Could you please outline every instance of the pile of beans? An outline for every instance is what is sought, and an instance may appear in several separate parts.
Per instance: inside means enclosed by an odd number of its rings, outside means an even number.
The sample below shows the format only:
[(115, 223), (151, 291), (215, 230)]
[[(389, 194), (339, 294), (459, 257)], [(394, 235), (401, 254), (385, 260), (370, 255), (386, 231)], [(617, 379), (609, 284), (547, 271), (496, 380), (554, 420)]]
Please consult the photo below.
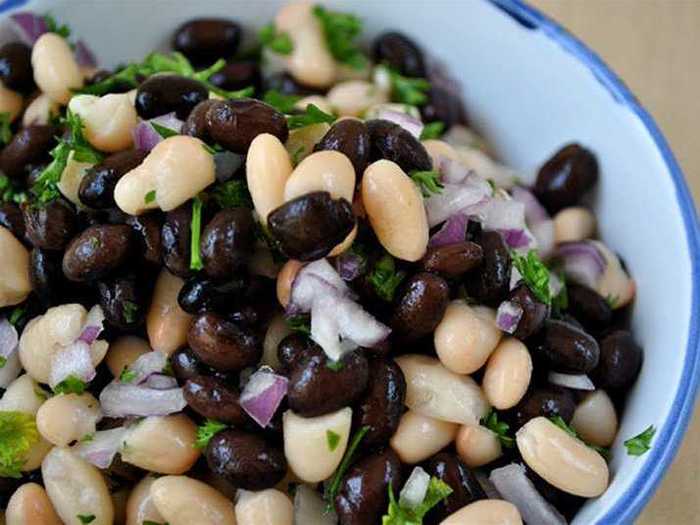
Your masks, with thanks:
[[(32, 47), (16, 41), (0, 47), (0, 111), (10, 120), (12, 135), (0, 152), (1, 183), (13, 192), (0, 194), (0, 310), (19, 333), (17, 374), (0, 369), (0, 414), (27, 413), (38, 431), (16, 474), (0, 478), (0, 522), (15, 525), (81, 524), (260, 525), (324, 524), (365, 525), (380, 523), (416, 465), (452, 490), (421, 519), (426, 524), (522, 524), (522, 505), (496, 493), (488, 473), (511, 463), (522, 465), (529, 482), (565, 524), (588, 498), (600, 497), (610, 483), (607, 461), (599, 452), (615, 441), (625, 398), (641, 370), (642, 352), (629, 330), (634, 287), (617, 255), (596, 239), (596, 217), (584, 202), (600, 176), (595, 155), (577, 143), (564, 146), (542, 165), (529, 189), (551, 225), (551, 247), (538, 256), (555, 280), (557, 248), (579, 242), (597, 246), (606, 267), (598, 287), (566, 279), (567, 305), (546, 303), (516, 266), (520, 254), (508, 244), (505, 232), (487, 226), (477, 214), (469, 217), (463, 235), (444, 244), (433, 241), (442, 224), (431, 225), (416, 172), (441, 173), (444, 159), (493, 183), (495, 194), (509, 201), (515, 180), (471, 129), (454, 84), (436, 72), (419, 46), (404, 34), (389, 31), (376, 37), (358, 66), (345, 63), (316, 8), (304, 3), (286, 5), (267, 29), (275, 42), (253, 52), (242, 48), (244, 28), (234, 20), (200, 19), (184, 22), (172, 36), (173, 47), (197, 72), (225, 60), (211, 77), (169, 70), (117, 80), (95, 95), (115, 72), (79, 66), (65, 37), (45, 32)], [(324, 258), (344, 278), (348, 298), (392, 333), (369, 348), (359, 345), (332, 362), (316, 338), (320, 312), (294, 313), (293, 289), (305, 267)], [(119, 384), (137, 359), (154, 351), (167, 355), (169, 364), (158, 377), (173, 378), (185, 409), (143, 416), (122, 402), (126, 416), (110, 417), (101, 406), (104, 389)], [(77, 340), (96, 304), (104, 315), (104, 332), (88, 346), (96, 376), (77, 391), (49, 391), (56, 355)], [(258, 368), (284, 378), (286, 394), (267, 425), (259, 425), (241, 401), (248, 379)], [(56, 163), (57, 149), (78, 139), (69, 117), (80, 116), (82, 138), (97, 156), (91, 160), (74, 148), (46, 199), (36, 191)], [(107, 467), (77, 452), (94, 434), (120, 428), (128, 433)], [(169, 113), (184, 125), (146, 150), (135, 141), (138, 126)], [(499, 328), (497, 311), (504, 302), (516, 305), (522, 314), (513, 331)], [(397, 81), (419, 86), (416, 101), (407, 103)], [(312, 113), (310, 103), (332, 117), (291, 125)], [(585, 381), (583, 386), (566, 386), (554, 378), (563, 375)], [(248, 88), (246, 98), (219, 94)], [(292, 103), (272, 106), (271, 93)]]

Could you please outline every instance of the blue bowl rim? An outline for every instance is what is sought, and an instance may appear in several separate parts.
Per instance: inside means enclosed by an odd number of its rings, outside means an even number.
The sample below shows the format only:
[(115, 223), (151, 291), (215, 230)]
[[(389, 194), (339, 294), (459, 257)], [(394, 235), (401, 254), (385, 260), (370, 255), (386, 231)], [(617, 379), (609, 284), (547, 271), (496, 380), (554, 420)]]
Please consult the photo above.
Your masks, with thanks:
[[(691, 262), (692, 279), (691, 314), (685, 362), (680, 384), (668, 418), (662, 428), (658, 429), (652, 448), (642, 469), (633, 483), (606, 513), (601, 522), (613, 524), (632, 523), (654, 493), (675, 455), (691, 418), (700, 381), (700, 227), (695, 207), (682, 171), (665, 138), (652, 117), (639, 102), (624, 83), (595, 52), (561, 26), (536, 9), (519, 0), (489, 0), (525, 27), (541, 31), (587, 67), (619, 103), (623, 104), (638, 117), (658, 149), (671, 175), (675, 188), (677, 201), (682, 214)], [(30, 0), (7, 0), (0, 5), (0, 14), (26, 4)]]

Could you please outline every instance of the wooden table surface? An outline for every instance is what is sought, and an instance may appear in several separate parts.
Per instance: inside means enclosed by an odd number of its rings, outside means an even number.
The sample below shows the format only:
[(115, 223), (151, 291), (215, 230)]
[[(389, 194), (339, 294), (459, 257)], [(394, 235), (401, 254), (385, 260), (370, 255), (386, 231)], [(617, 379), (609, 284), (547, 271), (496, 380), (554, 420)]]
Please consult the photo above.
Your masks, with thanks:
[[(700, 0), (529, 0), (532, 4), (563, 25), (591, 47), (618, 73), (653, 116), (662, 129), (683, 169), (697, 203), (700, 202), (700, 149), (698, 142), (700, 127), (700, 71), (698, 60), (700, 53)], [(697, 405), (694, 417), (681, 449), (655, 496), (636, 522), (641, 525), (675, 525), (700, 524), (700, 404)]]

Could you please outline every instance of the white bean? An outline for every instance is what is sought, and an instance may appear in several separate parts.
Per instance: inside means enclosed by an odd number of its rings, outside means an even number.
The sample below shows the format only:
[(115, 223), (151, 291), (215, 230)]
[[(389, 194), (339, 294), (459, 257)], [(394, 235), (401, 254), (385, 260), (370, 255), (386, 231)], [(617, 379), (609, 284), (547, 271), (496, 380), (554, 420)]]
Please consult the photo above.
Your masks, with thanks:
[(518, 510), (513, 504), (504, 500), (494, 499), (486, 499), (477, 501), (467, 505), (449, 516), (439, 524), (442, 525), (522, 525), (522, 519)]
[(8, 113), (10, 122), (13, 122), (21, 112), (23, 105), (23, 99), (22, 95), (4, 86), (4, 85), (0, 80), (0, 113)]
[(553, 219), (555, 234), (555, 243), (559, 243), (573, 241), (580, 241), (591, 238), (595, 234), (596, 226), (596, 219), (592, 212), (586, 208), (582, 207), (569, 207), (561, 210), (555, 215)]
[(98, 401), (90, 393), (86, 392), (80, 395), (74, 393), (54, 396), (45, 401), (37, 412), (36, 421), (38, 430), (45, 439), (57, 446), (67, 447), (71, 442), (80, 440), (84, 436), (95, 432), (97, 423), (102, 417)]
[(403, 463), (414, 464), (421, 462), (441, 450), (454, 440), (458, 429), (457, 424), (431, 418), (410, 410), (402, 416), (399, 426), (390, 441), (391, 448), (399, 455)]
[(78, 195), (80, 185), (88, 170), (94, 166), (91, 162), (80, 162), (75, 159), (75, 151), (70, 151), (67, 162), (57, 186), (60, 191), (69, 201), (77, 206), (83, 206)]
[[(352, 410), (348, 407), (322, 416), (307, 418), (301, 417), (289, 410), (283, 414), (283, 431), (285, 456), (292, 471), (301, 479), (306, 482), (313, 483), (321, 481), (331, 476), (341, 461), (347, 446), (352, 419)], [(332, 435), (337, 436), (337, 442), (333, 447), (330, 441)]]
[(422, 143), (432, 160), (434, 170), (438, 168), (442, 159), (446, 159), (457, 162), (461, 162), (459, 155), (451, 145), (441, 140), (431, 139), (422, 141)]
[(261, 360), (261, 364), (269, 366), (275, 369), (279, 368), (280, 364), (277, 351), (279, 343), (288, 335), (293, 333), (283, 315), (277, 314), (272, 319), (267, 329), (263, 344), (263, 355)]
[(119, 377), (124, 368), (130, 365), (142, 355), (151, 351), (150, 345), (142, 338), (135, 336), (122, 336), (111, 343), (105, 359), (105, 363), (114, 377)]
[(40, 436), (40, 440), (32, 445), (24, 459), (24, 462), (21, 469), (22, 472), (30, 472), (40, 467), (45, 457), (54, 447), (52, 444)]
[(257, 136), (252, 142), (249, 148), (246, 159), (246, 178), (255, 209), (262, 223), (266, 224), (268, 214), (273, 210), (284, 203), (284, 187), (293, 170), (289, 155), (284, 146), (276, 136), (265, 133)]
[(52, 116), (58, 115), (59, 111), (59, 105), (45, 94), (42, 93), (33, 100), (30, 103), (25, 110), (22, 119), (22, 125), (25, 127), (32, 125), (44, 125), (48, 124)]
[(290, 130), (288, 138), (285, 143), (285, 147), (288, 153), (289, 157), (294, 163), (298, 164), (313, 153), (314, 146), (320, 141), (330, 128), (329, 123), (318, 123), (292, 130)]
[(45, 400), (47, 395), (39, 386), (37, 382), (28, 374), (23, 374), (14, 380), (7, 388), (4, 394), (0, 400), (0, 411), (13, 411), (22, 412), (27, 414), (36, 415), (40, 407)]
[(5, 520), (7, 525), (63, 525), (48, 497), (44, 488), (36, 483), (25, 483), (14, 492), (7, 505), (6, 515)]
[(276, 287), (276, 294), (279, 302), (285, 309), (290, 299), (291, 287), (296, 276), (303, 266), (302, 262), (291, 259), (285, 263), (277, 276)]
[(293, 504), (287, 495), (278, 490), (272, 489), (269, 489), (257, 492), (240, 491), (235, 507), (235, 512), (237, 521), (237, 525), (293, 525), (294, 511)]
[(335, 199), (343, 198), (352, 203), (356, 183), (355, 171), (351, 162), (344, 154), (337, 151), (319, 151), (308, 156), (296, 167), (286, 182), (284, 192), (284, 198), (285, 202), (306, 194), (317, 191), (326, 191)]
[(587, 395), (577, 406), (570, 424), (577, 432), (582, 439), (588, 443), (601, 447), (609, 447), (613, 442), (618, 430), (618, 420), (614, 405), (605, 391), (601, 390), (595, 390)]
[(495, 312), (490, 308), (483, 306), (471, 306), (462, 300), (454, 300), (448, 306), (442, 319), (436, 328), (434, 334), (434, 343), (437, 355), (445, 367), (459, 374), (470, 374), (481, 368), (499, 343), (502, 333), (495, 324)]
[(495, 433), (480, 425), (463, 425), (458, 432), (455, 441), (456, 450), (461, 460), (470, 468), (477, 468), (493, 461), (502, 455), (502, 448), (499, 440)]
[(45, 487), (49, 497), (57, 513), (66, 525), (83, 525), (78, 516), (95, 516), (92, 525), (109, 525), (113, 524), (114, 512), (113, 505), (109, 491), (99, 470), (70, 450), (64, 448), (54, 447), (45, 458), (42, 464), (42, 474)]
[(515, 338), (507, 338), (501, 341), (489, 358), (482, 383), (484, 392), (491, 405), (500, 410), (511, 408), (521, 400), (529, 386), (533, 367), (531, 356), (526, 346), (519, 340)]
[(608, 465), (600, 454), (544, 417), (538, 417), (531, 420), (517, 431), (516, 440), (519, 451), (527, 465), (548, 482), (562, 491), (579, 496), (588, 498), (600, 496), (607, 488), (609, 478)]
[(408, 261), (417, 261), (425, 254), (429, 234), (427, 218), (421, 194), (417, 187), (398, 165), (388, 160), (380, 160), (373, 163), (365, 170), (361, 185), (362, 201), (370, 223), (382, 246), (393, 256)]
[(623, 268), (617, 255), (610, 250), (606, 245), (599, 241), (592, 241), (606, 261), (605, 271), (597, 283), (596, 290), (601, 296), (609, 299), (612, 303), (614, 309), (621, 308), (629, 303), (633, 298), (636, 292), (636, 286), (635, 282), (627, 273)]
[(126, 512), (126, 525), (142, 525), (144, 521), (152, 521), (158, 523), (166, 522), (156, 508), (151, 496), (150, 491), (151, 487), (157, 478), (149, 474), (136, 484), (132, 490), (127, 501)]
[(200, 481), (184, 476), (165, 476), (156, 480), (151, 486), (150, 494), (153, 502), (158, 511), (170, 525), (237, 525), (233, 503), (213, 488)]
[(459, 375), (447, 369), (435, 358), (423, 355), (407, 354), (396, 358), (397, 363), (403, 372), (407, 385), (405, 402), (406, 406), (418, 413), (440, 420), (464, 424), (478, 424), (479, 420), (488, 412), (489, 406), (480, 388), (471, 377)]
[(68, 107), (74, 113), (80, 116), (83, 124), (85, 137), (95, 148), (107, 152), (116, 152), (129, 148), (133, 143), (132, 132), (138, 123), (138, 116), (128, 94), (108, 94), (101, 97), (90, 95), (82, 95), (74, 96), (70, 101)]
[(192, 323), (192, 316), (182, 310), (177, 300), (179, 292), (184, 284), (183, 280), (163, 269), (157, 279), (146, 321), (146, 327), (151, 348), (169, 355), (187, 343), (187, 334)]
[(84, 82), (82, 74), (71, 49), (66, 40), (54, 33), (44, 33), (35, 43), (32, 49), (31, 60), (35, 82), (42, 92), (46, 94), (54, 101), (64, 105), (68, 103), (73, 94), (73, 90), (82, 87)]
[(29, 278), (29, 252), (14, 236), (7, 228), (0, 226), (0, 267), (2, 271), (0, 275), (0, 307), (15, 305), (24, 301), (31, 291), (32, 287)]
[(358, 117), (364, 114), (370, 107), (388, 102), (388, 97), (386, 93), (370, 82), (362, 80), (349, 80), (337, 84), (328, 92), (327, 97), (330, 104), (337, 114), (344, 116), (349, 116)]

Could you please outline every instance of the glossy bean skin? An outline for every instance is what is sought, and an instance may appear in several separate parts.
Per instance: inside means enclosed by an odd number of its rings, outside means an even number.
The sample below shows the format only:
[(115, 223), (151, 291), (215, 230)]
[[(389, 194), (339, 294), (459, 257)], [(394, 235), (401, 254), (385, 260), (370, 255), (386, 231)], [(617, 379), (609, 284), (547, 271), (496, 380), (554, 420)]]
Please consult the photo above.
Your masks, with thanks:
[(585, 332), (570, 324), (563, 321), (550, 319), (544, 322), (542, 333), (542, 343), (538, 348), (541, 355), (553, 370), (564, 373), (587, 373), (594, 369), (598, 363), (600, 352), (599, 346), (595, 339)]
[(239, 405), (239, 392), (234, 388), (218, 378), (196, 375), (186, 381), (183, 387), (184, 397), (190, 407), (201, 416), (237, 426), (246, 424), (248, 419), (245, 413)]
[(255, 228), (254, 221), (251, 211), (246, 208), (235, 208), (219, 211), (203, 230), (201, 238), (201, 252), (205, 273), (215, 279), (223, 279), (230, 276), (243, 265), (245, 264), (252, 253), (255, 236)]
[(29, 275), (33, 290), (43, 305), (49, 306), (57, 303), (61, 294), (63, 286), (63, 275), (60, 255), (49, 251), (34, 248), (30, 254), (30, 262)]
[(421, 262), (423, 268), (427, 271), (439, 274), (449, 278), (457, 278), (480, 265), (483, 257), (483, 252), (481, 246), (471, 241), (466, 241), (437, 247), (429, 247)]
[(421, 272), (411, 277), (402, 285), (402, 289), (396, 300), (391, 325), (396, 335), (403, 340), (409, 341), (418, 339), (432, 333), (442, 318), (449, 302), (449, 285), (442, 277), (426, 272)]
[(128, 216), (126, 222), (132, 229), (135, 235), (136, 241), (139, 248), (138, 252), (142, 254), (144, 259), (149, 263), (155, 265), (160, 265), (163, 251), (161, 232), (163, 219), (161, 215), (152, 213), (147, 215), (137, 216)]
[(534, 193), (552, 215), (563, 208), (577, 204), (583, 195), (589, 191), (596, 183), (598, 179), (598, 164), (595, 155), (587, 149), (577, 144), (568, 144), (562, 148), (540, 168), (534, 188)]
[(181, 130), (182, 134), (198, 138), (206, 142), (210, 142), (212, 140), (208, 133), (207, 114), (210, 108), (222, 102), (216, 99), (208, 99), (199, 103), (194, 107), (185, 121)]
[(6, 202), (1, 204), (0, 205), (0, 226), (7, 228), (17, 239), (26, 242), (26, 229), (22, 212), (20, 208), (17, 204), (10, 202)]
[(176, 30), (173, 39), (173, 48), (183, 54), (194, 64), (200, 66), (207, 66), (213, 64), (222, 54), (231, 55), (235, 54), (242, 36), (242, 29), (236, 22), (219, 18), (197, 18), (184, 23)]
[(170, 357), (174, 375), (182, 385), (187, 381), (195, 378), (210, 371), (199, 359), (190, 348), (181, 348), (173, 353)]
[(522, 426), (535, 417), (543, 416), (549, 418), (558, 416), (568, 423), (573, 417), (576, 406), (574, 397), (570, 390), (553, 386), (537, 388), (529, 392), (514, 409), (514, 417), (518, 428)]
[(232, 283), (227, 283), (222, 286), (218, 286), (214, 281), (200, 276), (194, 276), (187, 280), (180, 291), (178, 298), (178, 302), (181, 308), (186, 312), (194, 315), (212, 310), (222, 313), (229, 308), (236, 292), (241, 292), (245, 282), (241, 279), (234, 282), (241, 285), (239, 286)]
[(107, 157), (99, 164), (89, 169), (81, 181), (78, 193), (80, 201), (87, 206), (96, 209), (103, 209), (115, 207), (114, 196), (114, 188), (121, 177), (139, 165), (147, 157), (147, 152), (133, 149), (115, 153)]
[(283, 144), (286, 140), (289, 132), (285, 116), (270, 106), (257, 100), (249, 99), (242, 99), (238, 100), (231, 100), (212, 105), (206, 113), (208, 131), (213, 140), (232, 152), (243, 154), (247, 152), (248, 148), (255, 137), (264, 133), (268, 133), (278, 138)]
[(426, 472), (449, 485), (453, 492), (427, 515), (426, 519), (427, 523), (438, 523), (444, 518), (465, 506), (478, 500), (487, 499), (486, 495), (478, 481), (470, 469), (461, 462), (456, 455), (446, 452), (440, 452), (430, 459), (426, 467)]
[(194, 322), (188, 333), (188, 341), (191, 348), (198, 357), (205, 363), (221, 371), (238, 370), (256, 364), (262, 354), (262, 344), (254, 334), (244, 330), (214, 313), (206, 313), (196, 317)]
[(65, 251), (62, 264), (64, 274), (70, 281), (84, 282), (103, 278), (127, 262), (132, 252), (132, 232), (130, 227), (126, 225), (97, 225), (88, 228), (70, 242)]
[(366, 457), (352, 466), (346, 473), (341, 482), (340, 490), (335, 499), (335, 509), (338, 516), (340, 525), (364, 525), (372, 523), (378, 523), (388, 506), (388, 487), (391, 486), (395, 494), (399, 492), (403, 479), (400, 460), (393, 450), (387, 449)]
[(394, 434), (399, 425), (403, 412), (406, 393), (406, 382), (402, 371), (393, 360), (375, 357), (369, 359), (369, 374), (367, 390), (358, 403), (353, 413), (356, 429), (367, 425), (369, 429), (363, 440), (364, 445), (368, 447), (386, 444)]
[(328, 192), (313, 192), (291, 200), (272, 211), (268, 217), (268, 226), (273, 237), (279, 241), (282, 251), (290, 258), (305, 262), (321, 258), (325, 256), (351, 232), (356, 223), (350, 203), (344, 199), (333, 199)]
[(185, 120), (194, 107), (199, 103), (209, 98), (208, 90), (204, 85), (196, 80), (171, 74), (151, 76), (139, 86), (136, 96), (135, 105), (138, 115), (143, 119), (149, 119), (175, 111), (178, 118)]
[(426, 104), (420, 107), (422, 118), (424, 122), (432, 122), (439, 121), (445, 123), (445, 130), (456, 124), (462, 124), (466, 123), (466, 116), (464, 107), (460, 97), (440, 86), (433, 84), (427, 92), (428, 100)]
[(357, 179), (361, 177), (369, 163), (370, 155), (370, 137), (368, 129), (364, 122), (356, 119), (345, 119), (337, 121), (316, 145), (313, 151), (322, 151), (327, 150), (338, 151), (344, 154), (350, 160), (354, 167)]
[(424, 146), (409, 132), (397, 124), (386, 120), (377, 119), (367, 121), (366, 125), (370, 136), (370, 157), (371, 161), (386, 159), (396, 163), (407, 175), (412, 171), (426, 171), (432, 169), (432, 161)]
[(520, 306), (523, 312), (522, 316), (513, 335), (519, 339), (524, 340), (536, 333), (540, 330), (549, 312), (549, 308), (543, 303), (539, 301), (526, 284), (521, 283), (509, 293), (508, 300)]
[(37, 125), (25, 126), (15, 134), (10, 141), (0, 152), (0, 170), (10, 178), (19, 178), (24, 174), (27, 166), (39, 164), (49, 160), (49, 151), (54, 146), (56, 130), (52, 125)]
[(34, 86), (34, 82), (31, 61), (31, 48), (25, 44), (19, 41), (7, 43), (0, 48), (0, 79), (7, 88), (24, 93), (30, 92)]
[(61, 198), (48, 203), (44, 206), (39, 207), (23, 204), (22, 210), (27, 236), (35, 247), (48, 250), (61, 250), (69, 243), (77, 228), (77, 217), (70, 205)]
[(130, 330), (143, 324), (147, 311), (147, 300), (143, 283), (139, 283), (132, 274), (98, 282), (99, 302), (104, 312), (106, 320), (112, 325), (122, 330)]
[(643, 360), (642, 348), (636, 343), (631, 333), (625, 330), (617, 330), (603, 337), (600, 343), (600, 358), (598, 366), (594, 369), (591, 375), (596, 385), (612, 392), (626, 392), (635, 382), (640, 372)]
[(277, 350), (277, 355), (282, 371), (289, 373), (299, 365), (305, 359), (314, 355), (321, 355), (322, 351), (316, 344), (307, 337), (301, 334), (295, 332), (285, 337), (279, 344)]
[(255, 62), (249, 61), (237, 61), (235, 62), (228, 62), (225, 67), (210, 77), (209, 80), (212, 84), (222, 89), (233, 91), (244, 89), (250, 86), (254, 88), (258, 93), (261, 90), (262, 78), (259, 66)]
[(592, 289), (582, 285), (571, 283), (567, 285), (568, 306), (567, 311), (583, 324), (586, 329), (595, 331), (599, 331), (605, 329), (612, 323), (613, 312), (606, 299)]
[(210, 441), (206, 450), (206, 459), (210, 469), (236, 486), (246, 490), (260, 490), (272, 487), (284, 478), (287, 470), (287, 463), (283, 452), (269, 444), (259, 436), (237, 430), (230, 429), (217, 433)]
[(190, 268), (191, 248), (191, 236), (192, 204), (186, 203), (167, 213), (161, 229), (162, 255), (162, 261), (166, 268), (173, 274), (184, 278), (189, 276), (192, 272)]
[(407, 36), (398, 32), (388, 32), (380, 35), (376, 38), (373, 44), (373, 54), (375, 62), (380, 63), (385, 63), (403, 75), (411, 77), (426, 77), (426, 69), (423, 54), (419, 46)]
[(466, 276), (465, 283), (469, 295), (481, 303), (495, 307), (508, 295), (512, 265), (510, 254), (500, 233), (493, 231), (481, 233), (480, 243), (483, 253), (482, 263), (478, 268)]
[(289, 407), (295, 412), (304, 417), (320, 416), (337, 410), (354, 403), (366, 388), (369, 375), (369, 369), (367, 360), (360, 352), (348, 352), (340, 361), (340, 367), (338, 371), (328, 367), (328, 357), (318, 348), (314, 348), (308, 356), (292, 368), (289, 378), (288, 397)]

